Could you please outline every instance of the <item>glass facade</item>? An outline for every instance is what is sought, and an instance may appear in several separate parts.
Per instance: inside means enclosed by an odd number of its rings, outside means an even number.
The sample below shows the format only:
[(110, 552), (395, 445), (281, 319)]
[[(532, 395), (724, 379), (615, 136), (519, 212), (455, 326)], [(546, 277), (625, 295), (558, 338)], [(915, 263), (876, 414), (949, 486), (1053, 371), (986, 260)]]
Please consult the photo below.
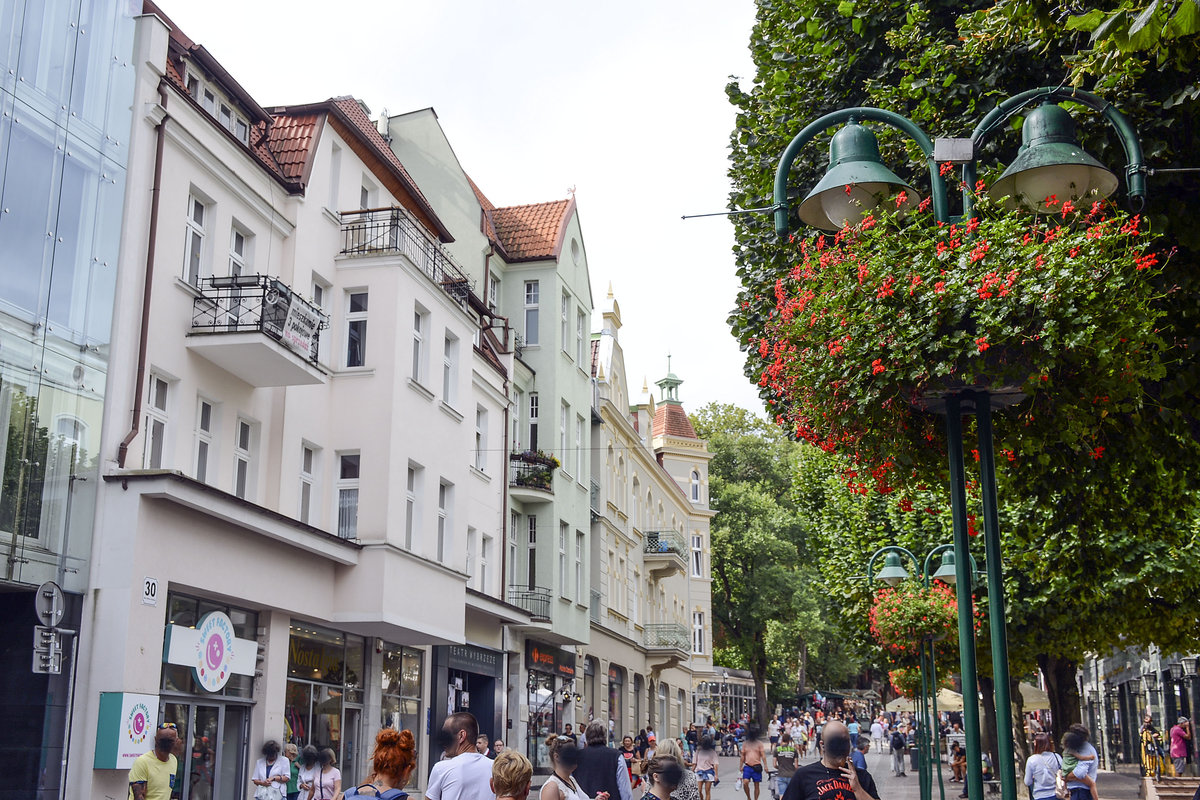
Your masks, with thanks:
[(78, 630), (88, 568), (100, 460), (99, 445), (121, 229), (135, 73), (132, 62), (135, 15), (142, 3), (125, 0), (0, 0), (0, 552), (0, 621), (0, 634), (12, 644), (0, 688), (0, 716), (28, 723), (0, 728), (0, 749), (6, 754), (7, 786), (30, 797), (57, 798), (60, 794), (75, 648), (68, 637), (61, 675), (32, 674), (33, 586), (54, 579), (68, 592), (63, 628)]

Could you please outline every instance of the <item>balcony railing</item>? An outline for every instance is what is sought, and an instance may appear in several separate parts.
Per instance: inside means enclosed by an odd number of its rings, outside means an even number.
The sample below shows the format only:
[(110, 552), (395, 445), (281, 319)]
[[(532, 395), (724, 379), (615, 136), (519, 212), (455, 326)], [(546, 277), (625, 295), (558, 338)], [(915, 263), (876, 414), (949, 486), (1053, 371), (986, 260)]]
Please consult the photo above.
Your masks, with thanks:
[(665, 649), (687, 651), (690, 647), (690, 641), (687, 629), (682, 624), (668, 623), (656, 623), (644, 625), (643, 642), (646, 649), (656, 649), (661, 650)]
[(375, 256), (391, 254), (403, 254), (458, 304), (465, 306), (473, 287), (470, 280), (443, 249), (441, 245), (427, 235), (423, 226), (410, 216), (407, 210), (399, 206), (344, 212), (340, 213), (343, 235), (342, 256)]
[(674, 555), (680, 558), (686, 558), (686, 543), (682, 534), (673, 530), (651, 531), (645, 533), (644, 546), (644, 555)]
[(279, 342), (314, 364), (318, 361), (320, 331), (328, 326), (327, 319), (320, 309), (305, 301), (288, 286), (272, 276), (254, 274), (233, 276), (213, 276), (206, 279), (202, 295), (193, 300), (192, 334), (209, 334), (259, 332)]
[(511, 487), (536, 489), (553, 493), (553, 472), (560, 464), (554, 456), (540, 451), (522, 451), (510, 453), (509, 483)]
[(599, 623), (601, 618), (601, 602), (602, 596), (599, 590), (592, 589), (590, 592), (590, 602), (589, 609), (590, 619), (592, 622)]
[(550, 612), (551, 594), (549, 589), (541, 587), (515, 586), (510, 586), (508, 595), (509, 602), (523, 609), (530, 614), (534, 622), (550, 622)]

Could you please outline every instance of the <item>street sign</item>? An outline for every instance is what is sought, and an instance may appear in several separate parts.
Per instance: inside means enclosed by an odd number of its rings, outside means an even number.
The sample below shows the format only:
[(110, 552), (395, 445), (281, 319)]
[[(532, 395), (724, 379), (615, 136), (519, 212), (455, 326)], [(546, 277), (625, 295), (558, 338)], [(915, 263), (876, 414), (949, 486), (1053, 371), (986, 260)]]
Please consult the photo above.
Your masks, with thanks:
[(142, 604), (156, 607), (158, 599), (158, 582), (157, 578), (146, 576), (143, 581), (143, 587)]
[(35, 595), (35, 612), (42, 624), (49, 627), (56, 627), (61, 621), (65, 613), (65, 598), (60, 587), (52, 581), (47, 581), (39, 586)]
[(32, 671), (38, 674), (60, 674), (62, 670), (62, 640), (59, 631), (52, 627), (34, 626), (34, 641)]

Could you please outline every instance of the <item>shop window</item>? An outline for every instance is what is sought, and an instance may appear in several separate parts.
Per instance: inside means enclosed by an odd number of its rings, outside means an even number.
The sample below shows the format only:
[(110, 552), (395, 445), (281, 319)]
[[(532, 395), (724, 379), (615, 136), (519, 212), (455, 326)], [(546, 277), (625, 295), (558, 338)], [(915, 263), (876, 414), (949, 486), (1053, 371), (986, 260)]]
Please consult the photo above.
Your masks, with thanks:
[(364, 696), (364, 642), (361, 638), (295, 620), (291, 626), (288, 654), (288, 678), (285, 691), (284, 727), (285, 740), (301, 747), (311, 744), (319, 748), (328, 747), (336, 753), (345, 785), (355, 785), (367, 753), (359, 751), (358, 737), (346, 734), (361, 725)]
[[(419, 736), (424, 729), (421, 702), (423, 655), (421, 650), (384, 643), (383, 647), (381, 680), (382, 692), (380, 727), (400, 730), (407, 729)], [(417, 778), (415, 770), (408, 786), (415, 786)]]

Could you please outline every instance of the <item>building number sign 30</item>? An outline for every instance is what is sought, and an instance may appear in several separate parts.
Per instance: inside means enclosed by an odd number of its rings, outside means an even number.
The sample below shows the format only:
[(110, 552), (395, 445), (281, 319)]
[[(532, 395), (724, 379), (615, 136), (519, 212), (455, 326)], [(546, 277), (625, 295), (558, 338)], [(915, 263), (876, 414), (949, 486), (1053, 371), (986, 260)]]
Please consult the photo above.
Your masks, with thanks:
[(151, 606), (156, 606), (158, 601), (158, 582), (157, 578), (149, 577), (145, 577), (143, 581), (143, 588), (142, 603)]

